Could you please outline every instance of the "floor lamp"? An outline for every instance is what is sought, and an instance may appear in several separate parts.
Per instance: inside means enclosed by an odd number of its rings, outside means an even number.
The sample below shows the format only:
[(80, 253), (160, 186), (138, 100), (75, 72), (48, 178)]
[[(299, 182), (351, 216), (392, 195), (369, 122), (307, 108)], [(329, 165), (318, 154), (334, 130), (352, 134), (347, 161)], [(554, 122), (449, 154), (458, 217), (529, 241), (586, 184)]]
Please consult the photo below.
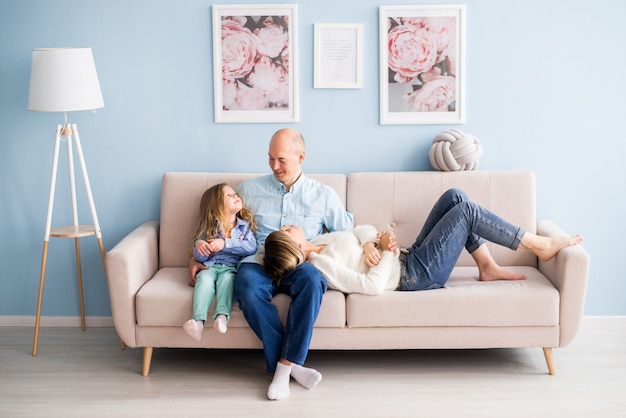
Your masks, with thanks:
[[(97, 237), (103, 264), (104, 262), (104, 248), (100, 229), (76, 124), (68, 124), (66, 112), (101, 109), (104, 105), (91, 48), (47, 48), (33, 50), (28, 106), (28, 110), (43, 112), (64, 112), (65, 125), (57, 125), (56, 130), (43, 248), (34, 338), (32, 356), (37, 355), (41, 311), (49, 238), (75, 238), (75, 244), (82, 329), (86, 331), (80, 259), (80, 251), (79, 238), (93, 235)], [(73, 221), (72, 225), (51, 229), (59, 152), (63, 137), (67, 147), (70, 187)], [(93, 225), (79, 225), (75, 189), (75, 184), (73, 147), (75, 147), (83, 178), (89, 203)]]

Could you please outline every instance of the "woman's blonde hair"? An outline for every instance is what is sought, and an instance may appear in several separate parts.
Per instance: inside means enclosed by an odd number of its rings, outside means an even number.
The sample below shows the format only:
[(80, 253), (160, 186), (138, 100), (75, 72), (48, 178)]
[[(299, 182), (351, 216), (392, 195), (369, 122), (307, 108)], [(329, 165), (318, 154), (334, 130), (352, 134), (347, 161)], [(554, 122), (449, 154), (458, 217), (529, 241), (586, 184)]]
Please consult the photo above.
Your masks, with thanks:
[(303, 252), (293, 239), (283, 231), (274, 231), (268, 235), (265, 241), (264, 267), (270, 278), (280, 284), (281, 279), (290, 273), (306, 260)]
[[(225, 208), (225, 203), (223, 189), (228, 184), (224, 183), (220, 183), (209, 188), (204, 192), (201, 198), (199, 212), (199, 222), (191, 245), (197, 240), (203, 238), (210, 239), (219, 237), (221, 232), (225, 232), (229, 223), (228, 214)], [(250, 229), (256, 233), (256, 225), (252, 211), (246, 207), (242, 198), (242, 209), (236, 214), (240, 219), (248, 221)]]

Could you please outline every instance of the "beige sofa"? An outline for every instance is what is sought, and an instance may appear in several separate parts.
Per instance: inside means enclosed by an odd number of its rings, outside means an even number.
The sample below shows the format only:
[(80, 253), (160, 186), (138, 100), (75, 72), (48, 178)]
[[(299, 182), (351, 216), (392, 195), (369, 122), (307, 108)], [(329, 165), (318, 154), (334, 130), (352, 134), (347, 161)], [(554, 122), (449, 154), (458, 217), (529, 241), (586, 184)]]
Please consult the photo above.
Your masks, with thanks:
[[(575, 338), (582, 317), (588, 276), (589, 256), (582, 246), (566, 248), (549, 262), (539, 262), (531, 253), (521, 250), (516, 252), (489, 244), (495, 258), (499, 263), (528, 276), (526, 281), (479, 282), (471, 257), (463, 253), (445, 289), (417, 292), (387, 292), (381, 296), (347, 295), (331, 290), (325, 294), (310, 346), (312, 350), (356, 350), (543, 347), (550, 375), (555, 372), (551, 348), (565, 346)], [(144, 347), (143, 376), (149, 374), (153, 348), (181, 347), (261, 349), (261, 343), (249, 327), (240, 309), (235, 302), (227, 334), (221, 335), (208, 326), (200, 342), (195, 342), (182, 331), (182, 324), (191, 317), (193, 288), (187, 285), (190, 240), (195, 229), (200, 195), (212, 185), (223, 181), (233, 186), (258, 174), (216, 173), (166, 173), (162, 180), (161, 219), (144, 223), (128, 235), (106, 254), (105, 266), (115, 327), (120, 338), (128, 347)], [(515, 224), (544, 235), (561, 235), (566, 234), (552, 221), (536, 221), (535, 175), (529, 171), (466, 171), (462, 172), (392, 172), (309, 175), (335, 188), (358, 224), (372, 224), (381, 229), (393, 229), (401, 245), (408, 246), (413, 242), (430, 208), (443, 191), (453, 187), (464, 189), (471, 198)], [(287, 295), (278, 295), (274, 300), (284, 322), (289, 301)]]

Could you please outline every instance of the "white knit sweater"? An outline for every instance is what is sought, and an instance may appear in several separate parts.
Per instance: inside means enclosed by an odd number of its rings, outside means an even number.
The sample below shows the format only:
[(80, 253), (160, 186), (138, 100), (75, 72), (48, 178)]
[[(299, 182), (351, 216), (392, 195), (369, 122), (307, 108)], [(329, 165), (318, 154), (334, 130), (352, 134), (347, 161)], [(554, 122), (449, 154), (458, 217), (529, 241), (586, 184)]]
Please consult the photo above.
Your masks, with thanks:
[(320, 253), (311, 253), (308, 261), (320, 270), (327, 280), (329, 287), (347, 293), (359, 293), (371, 295), (377, 295), (382, 293), (386, 290), (393, 290), (397, 288), (400, 275), (400, 268), (398, 260), (399, 251), (395, 254), (389, 251), (382, 251), (382, 256), (378, 265), (370, 269), (365, 265), (364, 258), (363, 245), (369, 241), (378, 242), (376, 238), (377, 231), (372, 225), (360, 225), (349, 231), (333, 232), (320, 235), (310, 241), (317, 245), (326, 245)]

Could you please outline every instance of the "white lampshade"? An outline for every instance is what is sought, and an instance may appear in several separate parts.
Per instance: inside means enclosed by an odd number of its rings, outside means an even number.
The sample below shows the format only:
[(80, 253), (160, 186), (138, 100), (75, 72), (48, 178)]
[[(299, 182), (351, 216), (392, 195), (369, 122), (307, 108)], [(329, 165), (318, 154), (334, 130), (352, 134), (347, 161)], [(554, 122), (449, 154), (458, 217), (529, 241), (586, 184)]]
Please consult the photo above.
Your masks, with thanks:
[(91, 48), (46, 48), (32, 50), (32, 60), (30, 84), (28, 110), (46, 112), (63, 112), (98, 109), (104, 106), (102, 95)]

